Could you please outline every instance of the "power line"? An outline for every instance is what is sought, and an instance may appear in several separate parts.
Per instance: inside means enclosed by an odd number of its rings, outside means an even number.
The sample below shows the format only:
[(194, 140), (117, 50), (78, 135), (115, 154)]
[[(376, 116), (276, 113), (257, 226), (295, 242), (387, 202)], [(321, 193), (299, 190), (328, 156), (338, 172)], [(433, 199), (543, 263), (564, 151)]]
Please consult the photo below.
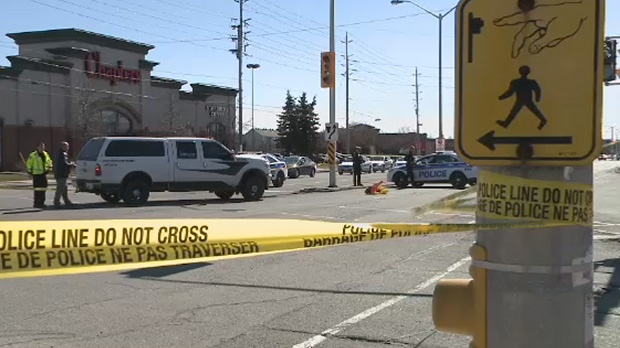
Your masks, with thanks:
[[(423, 12), (411, 14), (393, 17), (389, 17), (380, 19), (363, 21), (355, 22), (344, 24), (336, 25), (337, 28), (344, 28), (348, 27), (387, 21), (405, 19), (419, 16), (427, 14)], [(329, 29), (329, 26), (320, 26), (322, 27), (306, 28), (308, 29), (291, 30), (274, 32), (257, 35), (252, 36), (265, 36), (282, 35), (305, 32), (326, 30)], [(172, 43), (189, 42), (212, 41), (214, 38), (198, 38), (196, 39), (184, 39), (180, 40), (155, 42), (156, 43)], [(29, 0), (32, 1), (37, 1), (35, 0)]]
[[(27, 0), (34, 3), (61, 11), (69, 13), (101, 23), (104, 23), (122, 28), (149, 35), (177, 41), (177, 39), (162, 35), (156, 34), (155, 33), (138, 29), (120, 24), (114, 23), (103, 19), (90, 16), (63, 8), (48, 4), (38, 0)], [(193, 42), (186, 42), (193, 45), (210, 48), (208, 46), (204, 46)], [(135, 19), (129, 19), (130, 21), (135, 22)], [(113, 17), (119, 17), (116, 15), (110, 15)], [(65, 0), (59, 0), (61, 1), (68, 2)], [(97, 10), (96, 12), (102, 12)], [(152, 23), (146, 23), (150, 25)]]
[[(100, 0), (90, 0), (90, 1), (101, 4), (127, 12), (129, 12), (135, 15), (146, 17), (160, 21), (166, 22), (198, 30), (224, 35), (227, 35), (224, 33), (207, 29), (189, 24), (171, 20), (166, 18), (150, 15), (142, 12), (138, 12), (104, 1)], [(79, 5), (72, 2), (62, 0), (58, 0), (60, 1), (72, 4), (77, 6)], [(178, 32), (188, 33), (189, 32), (183, 31)], [(176, 31), (176, 29), (171, 29)], [(85, 8), (85, 6), (81, 6)]]

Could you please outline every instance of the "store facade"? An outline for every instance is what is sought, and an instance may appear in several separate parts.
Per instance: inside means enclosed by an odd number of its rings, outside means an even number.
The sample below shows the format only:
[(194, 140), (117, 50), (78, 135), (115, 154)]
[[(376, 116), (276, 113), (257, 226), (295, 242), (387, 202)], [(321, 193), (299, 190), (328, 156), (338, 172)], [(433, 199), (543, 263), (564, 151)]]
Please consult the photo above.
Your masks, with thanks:
[(22, 166), (20, 154), (25, 157), (43, 140), (51, 151), (55, 151), (61, 141), (70, 141), (74, 155), (85, 141), (95, 136), (110, 135), (177, 136), (210, 136), (230, 147), (234, 146), (237, 89), (198, 83), (191, 83), (191, 92), (180, 89), (189, 82), (153, 75), (153, 70), (159, 63), (145, 59), (154, 46), (77, 29), (60, 29), (54, 30), (6, 34), (18, 45), (18, 54), (8, 57), (11, 67), (0, 66), (0, 170), (15, 170)]

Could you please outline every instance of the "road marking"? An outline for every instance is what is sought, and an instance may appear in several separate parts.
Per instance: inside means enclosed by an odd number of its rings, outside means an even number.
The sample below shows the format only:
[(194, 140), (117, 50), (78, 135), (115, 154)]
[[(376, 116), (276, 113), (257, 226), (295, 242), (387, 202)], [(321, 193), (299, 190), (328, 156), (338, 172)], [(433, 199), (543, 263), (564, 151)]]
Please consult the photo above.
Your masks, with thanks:
[[(360, 322), (365, 319), (389, 307), (390, 307), (409, 297), (407, 296), (397, 296), (374, 307), (368, 309), (322, 332), (318, 335), (312, 337), (307, 340), (292, 347), (293, 348), (312, 348), (322, 343), (330, 336), (336, 335), (348, 327)], [(437, 282), (469, 261), (470, 261), (470, 257), (468, 256), (456, 262), (450, 266), (443, 272), (425, 281), (405, 293), (412, 294), (418, 293)]]

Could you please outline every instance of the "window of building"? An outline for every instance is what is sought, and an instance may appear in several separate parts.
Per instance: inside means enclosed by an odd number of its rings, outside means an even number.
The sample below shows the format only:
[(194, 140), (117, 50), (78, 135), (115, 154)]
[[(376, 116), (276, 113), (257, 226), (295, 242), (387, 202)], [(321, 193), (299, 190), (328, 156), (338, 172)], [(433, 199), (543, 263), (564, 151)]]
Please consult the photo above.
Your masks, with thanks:
[(197, 159), (197, 151), (196, 142), (194, 141), (176, 141), (177, 155), (177, 159)]
[(165, 147), (163, 141), (137, 140), (119, 140), (111, 140), (106, 149), (105, 154), (106, 157), (165, 157)]
[(128, 117), (121, 113), (115, 110), (107, 110), (107, 109), (100, 112), (101, 121), (104, 134), (112, 135), (117, 134), (127, 134), (131, 132), (132, 128), (131, 122)]

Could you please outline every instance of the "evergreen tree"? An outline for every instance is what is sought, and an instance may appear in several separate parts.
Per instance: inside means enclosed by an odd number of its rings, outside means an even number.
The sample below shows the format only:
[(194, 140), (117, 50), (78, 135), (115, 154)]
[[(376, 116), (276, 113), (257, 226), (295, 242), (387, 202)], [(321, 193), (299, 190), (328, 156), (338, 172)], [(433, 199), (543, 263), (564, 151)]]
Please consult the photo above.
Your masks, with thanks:
[(315, 151), (316, 147), (316, 134), (319, 128), (319, 119), (318, 115), (315, 111), (316, 101), (316, 96), (309, 104), (306, 92), (303, 92), (298, 101), (297, 107), (299, 118), (299, 122), (298, 135), (296, 139), (296, 147), (300, 154), (309, 155)]
[(279, 146), (286, 152), (294, 152), (295, 148), (298, 125), (298, 117), (297, 113), (298, 111), (295, 98), (291, 95), (289, 90), (287, 90), (285, 101), (285, 104), (282, 108), (282, 112), (278, 115), (277, 128), (279, 138), (278, 139)]

